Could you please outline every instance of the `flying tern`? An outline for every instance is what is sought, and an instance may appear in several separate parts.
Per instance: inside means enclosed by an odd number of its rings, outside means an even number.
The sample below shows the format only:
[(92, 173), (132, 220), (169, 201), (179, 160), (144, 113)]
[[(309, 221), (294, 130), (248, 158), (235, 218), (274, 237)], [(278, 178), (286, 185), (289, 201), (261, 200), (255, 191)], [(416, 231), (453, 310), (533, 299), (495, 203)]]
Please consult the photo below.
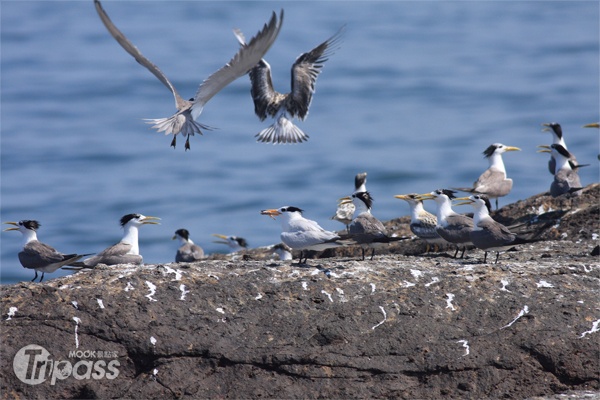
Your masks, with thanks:
[(151, 127), (166, 135), (173, 134), (171, 146), (175, 147), (177, 135), (181, 133), (186, 138), (185, 149), (190, 149), (189, 138), (196, 133), (202, 135), (202, 129), (210, 130), (211, 128), (196, 121), (202, 112), (206, 103), (221, 90), (236, 79), (244, 75), (259, 62), (269, 49), (277, 37), (281, 28), (283, 20), (283, 10), (281, 10), (279, 20), (274, 11), (270, 20), (247, 45), (243, 45), (228, 63), (212, 74), (201, 83), (194, 97), (189, 100), (183, 99), (165, 74), (154, 64), (141, 53), (113, 23), (104, 10), (99, 0), (95, 0), (95, 6), (98, 14), (109, 32), (124, 49), (139, 63), (146, 68), (154, 75), (170, 90), (174, 97), (177, 110), (175, 114), (167, 118), (149, 119), (145, 121), (154, 125)]
[[(332, 216), (331, 219), (336, 220), (344, 224), (348, 230), (348, 226), (352, 221), (355, 209), (355, 207), (350, 197), (346, 197), (339, 199), (339, 201), (335, 215)], [(367, 174), (365, 171), (364, 173), (360, 173), (355, 176), (355, 191), (352, 193), (362, 192), (366, 192), (366, 180)]]
[(446, 189), (439, 189), (429, 193), (418, 195), (418, 199), (424, 200), (428, 199), (432, 199), (436, 202), (437, 208), (437, 219), (436, 232), (445, 240), (457, 246), (454, 258), (456, 258), (460, 247), (462, 247), (462, 251), (461, 258), (463, 258), (467, 245), (472, 244), (470, 236), (470, 231), (474, 228), (473, 219), (455, 212), (452, 208), (451, 200), (456, 198), (455, 191)]
[(368, 191), (354, 193), (351, 200), (355, 206), (354, 217), (349, 226), (349, 238), (361, 246), (362, 254), (362, 260), (365, 260), (365, 253), (367, 249), (371, 248), (371, 260), (374, 258), (375, 248), (400, 240), (407, 239), (404, 237), (394, 237), (389, 235), (383, 223), (371, 214), (373, 199)]
[(570, 194), (574, 196), (578, 196), (582, 194), (582, 186), (577, 172), (571, 166), (571, 153), (559, 144), (552, 144), (549, 150), (545, 148), (537, 151), (540, 152), (550, 152), (555, 161), (555, 172), (553, 181), (550, 188), (550, 193), (554, 198), (564, 194)]
[(470, 237), (473, 245), (478, 248), (484, 250), (484, 257), (483, 264), (487, 259), (487, 255), (488, 251), (496, 251), (496, 258), (495, 263), (497, 263), (500, 252), (519, 244), (529, 243), (534, 240), (527, 240), (510, 231), (507, 227), (492, 219), (489, 213), (491, 206), (487, 196), (483, 195), (471, 195), (473, 196), (457, 198), (454, 200), (463, 200), (465, 201), (456, 205), (471, 204), (474, 208), (474, 213), (473, 220), (474, 224), (473, 228), (470, 232)]
[(228, 236), (220, 234), (213, 234), (211, 235), (223, 239), (219, 241), (215, 241), (213, 242), (227, 245), (230, 249), (230, 253), (238, 252), (239, 251), (248, 249), (248, 243), (244, 238), (236, 236)]
[[(334, 48), (340, 41), (344, 30), (343, 26), (337, 33), (308, 52), (301, 54), (292, 65), (291, 74), (291, 92), (284, 94), (275, 91), (272, 82), (270, 65), (263, 59), (254, 66), (249, 73), (251, 84), (251, 94), (255, 107), (255, 113), (262, 122), (269, 116), (275, 120), (273, 124), (256, 135), (257, 141), (276, 144), (281, 143), (300, 143), (307, 140), (309, 136), (292, 123), (291, 119), (295, 117), (301, 120), (306, 119), (315, 89), (316, 81), (325, 61), (333, 54)], [(234, 29), (234, 34), (242, 46), (245, 44), (245, 38), (241, 31)]]
[(436, 230), (437, 220), (436, 216), (426, 211), (423, 206), (423, 202), (416, 193), (401, 195), (396, 195), (393, 197), (404, 200), (410, 205), (411, 217), (410, 229), (416, 236), (426, 241), (427, 245), (426, 252), (428, 252), (431, 244), (433, 244), (436, 251), (439, 244), (447, 244), (448, 242), (439, 235)]
[(479, 178), (474, 183), (472, 188), (454, 188), (457, 190), (472, 193), (486, 194), (489, 198), (495, 198), (496, 208), (498, 210), (498, 198), (505, 196), (510, 193), (513, 183), (512, 179), (508, 178), (506, 172), (502, 157), (503, 153), (509, 151), (520, 151), (521, 149), (517, 147), (509, 146), (499, 143), (495, 143), (487, 147), (483, 153), (489, 162), (489, 168), (481, 174)]
[(200, 260), (204, 258), (204, 253), (203, 249), (192, 241), (190, 237), (189, 231), (186, 229), (177, 229), (172, 239), (173, 240), (179, 239), (181, 246), (178, 248), (175, 259), (176, 262), (192, 262)]
[(306, 263), (308, 258), (308, 254), (303, 257), (304, 252), (310, 250), (319, 251), (335, 247), (343, 246), (345, 244), (337, 241), (341, 238), (334, 232), (328, 231), (324, 229), (315, 221), (304, 218), (302, 215), (303, 210), (297, 207), (291, 206), (286, 206), (276, 209), (269, 209), (260, 211), (262, 215), (267, 215), (273, 218), (279, 217), (282, 228), (281, 239), (284, 244), (295, 250), (301, 250), (299, 264), (304, 257)]
[(32, 282), (36, 280), (38, 276), (38, 271), (42, 273), (39, 283), (42, 281), (46, 272), (51, 273), (64, 266), (69, 265), (90, 254), (62, 254), (52, 247), (39, 241), (37, 237), (37, 231), (41, 225), (37, 220), (22, 220), (18, 222), (5, 222), (5, 224), (14, 225), (14, 227), (4, 229), (4, 231), (20, 231), (23, 236), (23, 249), (17, 255), (22, 266), (28, 269), (32, 269), (36, 272)]
[(155, 221), (161, 218), (150, 216), (146, 216), (134, 213), (123, 216), (120, 220), (120, 225), (124, 230), (124, 234), (120, 242), (107, 248), (94, 256), (71, 265), (92, 268), (99, 264), (111, 265), (124, 264), (130, 264), (141, 265), (143, 262), (143, 258), (140, 254), (138, 240), (138, 228), (146, 224), (160, 224)]

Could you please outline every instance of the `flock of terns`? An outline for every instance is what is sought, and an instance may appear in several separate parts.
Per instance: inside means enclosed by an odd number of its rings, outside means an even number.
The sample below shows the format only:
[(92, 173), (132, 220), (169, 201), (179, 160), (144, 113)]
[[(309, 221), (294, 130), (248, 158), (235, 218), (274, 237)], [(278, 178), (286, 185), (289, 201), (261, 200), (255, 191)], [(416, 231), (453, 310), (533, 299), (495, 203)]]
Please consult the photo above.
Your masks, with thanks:
[[(256, 115), (263, 121), (269, 116), (274, 119), (273, 124), (256, 135), (258, 141), (270, 143), (301, 143), (309, 137), (290, 121), (294, 117), (302, 120), (307, 116), (318, 76), (324, 63), (342, 39), (343, 27), (331, 37), (308, 52), (301, 54), (293, 64), (291, 74), (291, 92), (284, 94), (275, 91), (272, 83), (270, 66), (263, 57), (277, 38), (283, 22), (283, 9), (278, 16), (273, 12), (271, 18), (256, 35), (247, 41), (240, 30), (233, 31), (241, 47), (230, 61), (203, 81), (192, 100), (184, 100), (163, 72), (140, 52), (110, 20), (99, 0), (94, 0), (95, 7), (103, 23), (114, 38), (131, 56), (160, 80), (174, 95), (177, 111), (172, 117), (146, 120), (158, 131), (173, 135), (171, 146), (175, 147), (178, 133), (186, 137), (185, 150), (190, 149), (189, 137), (211, 128), (196, 121), (208, 101), (227, 85), (243, 75), (249, 74)], [(461, 259), (469, 245), (484, 250), (484, 264), (489, 251), (495, 251), (497, 263), (500, 251), (535, 239), (522, 237), (491, 218), (491, 198), (498, 209), (498, 198), (505, 196), (511, 191), (513, 183), (507, 176), (502, 157), (503, 153), (522, 149), (494, 142), (483, 153), (489, 162), (489, 167), (470, 188), (439, 189), (425, 194), (403, 194), (394, 196), (409, 203), (411, 213), (410, 228), (413, 234), (427, 242), (427, 247), (452, 244), (456, 247), (455, 258), (462, 248)], [(351, 196), (340, 199), (336, 213), (332, 218), (346, 225), (346, 232), (340, 233), (325, 230), (317, 222), (304, 218), (300, 207), (290, 206), (262, 210), (260, 214), (280, 219), (282, 228), (281, 243), (272, 248), (282, 260), (292, 259), (291, 250), (300, 251), (299, 263), (307, 262), (309, 251), (319, 251), (335, 247), (354, 245), (361, 246), (363, 261), (366, 253), (370, 248), (372, 260), (377, 247), (408, 238), (390, 235), (381, 221), (372, 215), (373, 198), (366, 188), (366, 172), (355, 176), (355, 190)], [(51, 273), (60, 268), (71, 269), (93, 268), (97, 265), (142, 264), (138, 241), (138, 230), (142, 225), (157, 224), (160, 218), (138, 214), (127, 214), (119, 220), (124, 232), (120, 242), (96, 254), (64, 254), (37, 239), (38, 221), (28, 220), (5, 223), (12, 226), (4, 231), (20, 231), (23, 236), (23, 248), (18, 255), (22, 266), (35, 271), (34, 282), (41, 271), (40, 283), (46, 272)], [(541, 146), (539, 152), (550, 153), (549, 169), (554, 177), (549, 190), (552, 196), (579, 196), (583, 190), (576, 169), (583, 167), (568, 150), (559, 123), (542, 124), (554, 136), (551, 146)], [(205, 258), (204, 251), (191, 240), (189, 231), (179, 228), (172, 239), (182, 242), (175, 256), (175, 262), (193, 262)], [(214, 234), (235, 253), (248, 247), (244, 238)], [(452, 200), (461, 201), (456, 205), (469, 204), (474, 208), (473, 219), (452, 210)], [(437, 210), (435, 215), (424, 210), (424, 200), (435, 200)], [(457, 191), (472, 193), (467, 197), (456, 197)], [(584, 126), (599, 128), (598, 122)]]
[[(517, 245), (535, 241), (536, 237), (519, 235), (490, 217), (492, 207), (489, 199), (495, 199), (498, 209), (498, 198), (507, 195), (512, 188), (513, 180), (507, 177), (502, 154), (508, 151), (520, 151), (517, 147), (494, 143), (483, 152), (490, 165), (474, 183), (472, 188), (439, 189), (425, 194), (401, 194), (394, 196), (409, 203), (411, 217), (410, 228), (414, 235), (427, 242), (427, 253), (432, 244), (436, 249), (441, 245), (455, 245), (454, 258), (460, 250), (462, 259), (468, 246), (473, 246), (484, 251), (483, 264), (487, 261), (488, 252), (495, 251), (497, 264), (500, 252)], [(409, 238), (389, 234), (383, 223), (372, 215), (373, 198), (366, 187), (367, 173), (360, 173), (355, 176), (355, 189), (352, 195), (340, 199), (337, 210), (331, 218), (345, 224), (347, 229), (341, 233), (325, 230), (315, 221), (303, 217), (303, 209), (293, 206), (261, 210), (262, 215), (280, 219), (282, 230), (281, 243), (271, 248), (283, 260), (292, 260), (292, 250), (300, 251), (299, 263), (307, 263), (310, 251), (321, 251), (330, 248), (355, 245), (362, 249), (362, 261), (370, 248), (372, 260), (378, 247)], [(161, 218), (139, 214), (127, 214), (119, 220), (124, 232), (120, 242), (96, 254), (64, 254), (37, 239), (38, 221), (26, 220), (4, 223), (12, 226), (4, 231), (20, 231), (23, 236), (23, 249), (18, 255), (22, 266), (35, 271), (34, 282), (38, 276), (38, 271), (42, 273), (41, 282), (46, 272), (53, 272), (60, 268), (73, 269), (93, 268), (100, 264), (110, 265), (127, 264), (139, 265), (143, 263), (138, 244), (138, 230), (142, 225), (157, 224)], [(553, 145), (540, 147), (539, 152), (549, 152), (551, 156), (548, 164), (554, 175), (550, 188), (550, 196), (580, 196), (583, 190), (576, 169), (583, 167), (567, 149), (560, 125), (556, 123), (544, 124), (544, 130), (553, 133)], [(172, 239), (181, 241), (175, 257), (175, 262), (194, 262), (206, 258), (203, 249), (192, 241), (188, 229), (178, 229)], [(248, 247), (244, 238), (214, 234), (235, 253)], [(471, 204), (474, 211), (472, 218), (454, 211), (452, 201), (461, 201), (455, 205)], [(436, 207), (436, 215), (426, 211), (422, 203), (427, 200), (434, 200)], [(456, 197), (457, 191), (473, 193), (466, 197)], [(596, 122), (584, 127), (600, 127)]]

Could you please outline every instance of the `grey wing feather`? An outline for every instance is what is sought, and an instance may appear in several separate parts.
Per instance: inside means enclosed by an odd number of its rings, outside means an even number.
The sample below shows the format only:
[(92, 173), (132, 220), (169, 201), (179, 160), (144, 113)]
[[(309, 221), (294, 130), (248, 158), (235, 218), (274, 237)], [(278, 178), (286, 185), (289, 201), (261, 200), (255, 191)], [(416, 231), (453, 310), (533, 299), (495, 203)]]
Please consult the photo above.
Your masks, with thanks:
[(113, 265), (125, 263), (134, 263), (142, 256), (126, 254), (131, 249), (131, 245), (119, 242), (119, 243), (109, 247), (96, 255), (85, 260), (83, 260), (83, 264), (89, 267), (93, 267), (100, 263), (108, 265)]
[(129, 41), (125, 35), (115, 26), (104, 10), (99, 0), (94, 0), (95, 7), (103, 23), (109, 32), (122, 47), (126, 51), (140, 64), (146, 68), (162, 82), (174, 95), (177, 109), (181, 109), (187, 102), (182, 98), (163, 72), (153, 63), (142, 54), (135, 45)]
[(203, 105), (207, 102), (217, 93), (231, 82), (247, 73), (259, 62), (269, 49), (274, 42), (278, 35), (282, 25), (284, 13), (281, 9), (279, 21), (274, 11), (270, 20), (256, 36), (252, 38), (247, 45), (242, 45), (238, 51), (228, 63), (203, 81), (196, 93), (194, 103), (192, 107), (194, 117), (196, 117), (196, 111), (201, 112)]
[(338, 44), (341, 39), (344, 30), (343, 26), (336, 34), (310, 51), (302, 54), (298, 57), (292, 67), (291, 74), (291, 101), (288, 106), (288, 110), (292, 116), (296, 116), (301, 119), (305, 119), (312, 100), (312, 96), (315, 91), (315, 86), (317, 78), (321, 71), (323, 64), (334, 51), (332, 47)]

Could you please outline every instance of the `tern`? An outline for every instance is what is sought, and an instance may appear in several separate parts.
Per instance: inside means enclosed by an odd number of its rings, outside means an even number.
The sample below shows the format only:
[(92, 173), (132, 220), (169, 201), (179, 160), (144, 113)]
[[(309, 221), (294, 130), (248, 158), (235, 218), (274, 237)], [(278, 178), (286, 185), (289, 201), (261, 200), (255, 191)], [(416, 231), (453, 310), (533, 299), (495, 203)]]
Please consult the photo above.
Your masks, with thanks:
[(292, 260), (293, 256), (292, 258), (291, 248), (283, 243), (279, 243), (279, 244), (273, 246), (272, 249), (274, 253), (278, 256), (280, 260)]
[(479, 178), (474, 183), (472, 188), (454, 188), (457, 190), (472, 193), (486, 194), (489, 198), (495, 198), (496, 209), (498, 209), (498, 198), (508, 195), (512, 189), (513, 183), (512, 179), (507, 178), (506, 170), (502, 158), (503, 153), (509, 151), (520, 151), (521, 149), (517, 147), (509, 146), (499, 143), (494, 143), (484, 150), (484, 157), (488, 159), (489, 163), (489, 168), (481, 174)]
[(39, 283), (42, 281), (46, 272), (51, 273), (64, 266), (69, 265), (90, 254), (64, 254), (59, 252), (51, 246), (41, 242), (37, 238), (37, 231), (41, 225), (37, 220), (22, 220), (18, 222), (5, 222), (5, 224), (14, 225), (14, 227), (4, 229), (4, 231), (20, 231), (23, 236), (23, 249), (17, 255), (22, 266), (28, 269), (34, 269), (35, 275), (31, 282), (36, 280), (38, 276), (38, 271), (42, 273)]
[(173, 138), (170, 146), (175, 147), (177, 135), (181, 133), (186, 139), (185, 150), (190, 149), (189, 140), (195, 133), (202, 135), (202, 129), (210, 130), (211, 128), (196, 121), (202, 112), (205, 105), (210, 99), (230, 83), (247, 73), (259, 62), (269, 49), (277, 37), (281, 28), (283, 20), (283, 9), (278, 20), (274, 11), (270, 20), (247, 45), (243, 45), (228, 63), (212, 74), (201, 83), (194, 97), (189, 100), (183, 99), (170, 81), (161, 70), (141, 53), (113, 23), (104, 10), (99, 0), (95, 0), (95, 6), (100, 18), (110, 33), (123, 48), (128, 53), (140, 64), (146, 68), (164, 84), (174, 95), (177, 112), (169, 118), (147, 119), (147, 123), (153, 124), (152, 128), (167, 135), (172, 134)]
[(107, 248), (94, 256), (72, 265), (76, 266), (92, 268), (99, 264), (111, 265), (124, 264), (130, 264), (141, 265), (143, 262), (143, 258), (140, 254), (138, 240), (138, 228), (146, 224), (160, 224), (155, 221), (161, 218), (150, 216), (146, 216), (134, 213), (123, 216), (120, 220), (120, 225), (124, 230), (124, 234), (120, 242)]
[(364, 260), (366, 249), (371, 248), (371, 260), (373, 260), (376, 246), (377, 248), (395, 241), (408, 239), (405, 237), (393, 237), (389, 235), (383, 223), (371, 214), (373, 199), (369, 191), (355, 193), (352, 196), (352, 201), (355, 207), (354, 217), (349, 226), (349, 238), (361, 246), (362, 254), (362, 260)]
[(433, 244), (436, 252), (439, 244), (447, 244), (448, 242), (439, 235), (436, 230), (437, 220), (436, 216), (424, 210), (423, 202), (416, 193), (397, 195), (393, 197), (404, 200), (410, 205), (411, 217), (410, 229), (416, 236), (426, 241), (427, 245), (426, 252), (428, 252), (431, 244)]
[[(262, 122), (269, 116), (275, 120), (273, 124), (255, 135), (257, 141), (276, 144), (281, 143), (302, 143), (310, 138), (305, 133), (292, 123), (291, 119), (295, 117), (303, 121), (307, 116), (314, 92), (317, 78), (324, 64), (333, 53), (334, 49), (340, 42), (344, 30), (343, 26), (337, 33), (308, 52), (301, 54), (292, 65), (291, 74), (291, 92), (284, 94), (275, 91), (273, 85), (270, 65), (263, 58), (250, 70), (249, 75), (251, 83), (251, 95), (253, 99), (255, 108), (255, 113)], [(234, 34), (241, 45), (245, 46), (245, 38), (241, 31), (234, 30)]]
[(470, 233), (471, 240), (474, 246), (485, 251), (483, 263), (486, 263), (488, 251), (496, 251), (496, 258), (495, 263), (497, 263), (500, 252), (519, 244), (529, 243), (533, 241), (524, 239), (511, 232), (507, 227), (492, 219), (489, 213), (491, 205), (486, 195), (471, 195), (473, 196), (457, 198), (454, 200), (463, 200), (465, 201), (456, 205), (471, 204), (474, 208), (474, 214), (473, 218), (474, 226)]
[(559, 144), (552, 144), (549, 150), (545, 148), (537, 151), (540, 152), (550, 152), (555, 162), (555, 172), (553, 181), (550, 188), (550, 193), (552, 197), (557, 197), (564, 194), (571, 194), (574, 196), (578, 196), (582, 194), (582, 188), (580, 179), (575, 169), (571, 168), (571, 153)]
[(282, 242), (294, 250), (300, 250), (300, 258), (299, 263), (301, 264), (304, 257), (306, 263), (308, 258), (308, 254), (303, 257), (305, 250), (319, 251), (335, 247), (343, 246), (345, 244), (337, 241), (341, 238), (334, 232), (328, 231), (324, 229), (315, 221), (304, 218), (302, 215), (303, 210), (297, 207), (291, 206), (284, 206), (277, 209), (272, 209), (262, 210), (260, 214), (270, 216), (271, 218), (280, 217), (282, 229), (281, 238)]
[(473, 219), (455, 212), (452, 208), (451, 200), (455, 198), (455, 191), (446, 189), (439, 189), (429, 193), (418, 195), (418, 199), (424, 200), (428, 199), (432, 199), (436, 202), (437, 208), (437, 219), (436, 232), (445, 240), (457, 246), (454, 258), (456, 258), (460, 247), (462, 247), (462, 251), (461, 258), (463, 258), (467, 245), (472, 244), (470, 236), (470, 232), (474, 227)]
[[(350, 197), (344, 197), (339, 200), (338, 206), (335, 214), (330, 218), (333, 220), (337, 220), (345, 225), (348, 230), (348, 226), (352, 221), (355, 209), (355, 207)], [(355, 191), (352, 193), (362, 192), (366, 192), (366, 182), (367, 172), (356, 174), (355, 179)]]
[(181, 244), (177, 251), (175, 259), (176, 262), (192, 262), (200, 260), (204, 258), (204, 253), (203, 249), (192, 241), (190, 237), (189, 231), (186, 229), (177, 229), (172, 239), (173, 240), (179, 239)]
[(232, 253), (247, 249), (248, 245), (247, 241), (244, 238), (235, 236), (228, 236), (220, 234), (213, 234), (211, 235), (219, 238), (224, 240), (218, 241), (213, 242), (227, 245), (230, 249), (230, 253)]
[[(552, 133), (553, 139), (553, 144), (558, 144), (562, 146), (565, 150), (568, 150), (567, 146), (564, 139), (561, 125), (558, 123), (552, 122), (550, 123), (543, 123), (544, 128), (542, 129), (543, 133), (547, 131)], [(572, 154), (570, 154), (569, 159), (570, 166), (572, 169), (576, 169), (580, 167), (588, 166), (590, 164), (578, 164), (576, 157)], [(550, 159), (548, 162), (548, 168), (551, 174), (555, 175), (556, 165), (556, 161), (552, 153)], [(550, 149), (550, 146), (537, 146), (543, 148)]]

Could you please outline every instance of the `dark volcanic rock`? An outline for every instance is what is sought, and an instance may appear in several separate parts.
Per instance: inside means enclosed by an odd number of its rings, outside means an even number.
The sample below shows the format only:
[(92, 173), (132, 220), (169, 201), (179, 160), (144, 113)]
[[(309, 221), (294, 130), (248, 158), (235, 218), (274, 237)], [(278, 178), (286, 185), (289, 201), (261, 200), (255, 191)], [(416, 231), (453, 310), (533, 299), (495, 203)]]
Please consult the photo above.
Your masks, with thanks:
[[(559, 240), (541, 241), (501, 255), (499, 264), (481, 264), (481, 251), (472, 250), (464, 261), (432, 255), (412, 256), (413, 249), (364, 261), (340, 257), (310, 260), (310, 266), (261, 260), (211, 260), (190, 264), (102, 267), (41, 283), (28, 283), (3, 286), (0, 371), (2, 398), (407, 398), (545, 398), (570, 390), (598, 392), (600, 367), (598, 293), (600, 274), (599, 258), (589, 255), (598, 241), (597, 215), (598, 184), (588, 190), (596, 193), (591, 209), (579, 204), (543, 230), (556, 229)], [(78, 368), (52, 384), (52, 376), (35, 386), (21, 381), (13, 371), (13, 361), (21, 348), (33, 344), (44, 347), (54, 361), (65, 360)], [(529, 206), (522, 206), (523, 215), (535, 214)], [(260, 258), (258, 251), (249, 256)], [(581, 218), (581, 224), (570, 219)]]

